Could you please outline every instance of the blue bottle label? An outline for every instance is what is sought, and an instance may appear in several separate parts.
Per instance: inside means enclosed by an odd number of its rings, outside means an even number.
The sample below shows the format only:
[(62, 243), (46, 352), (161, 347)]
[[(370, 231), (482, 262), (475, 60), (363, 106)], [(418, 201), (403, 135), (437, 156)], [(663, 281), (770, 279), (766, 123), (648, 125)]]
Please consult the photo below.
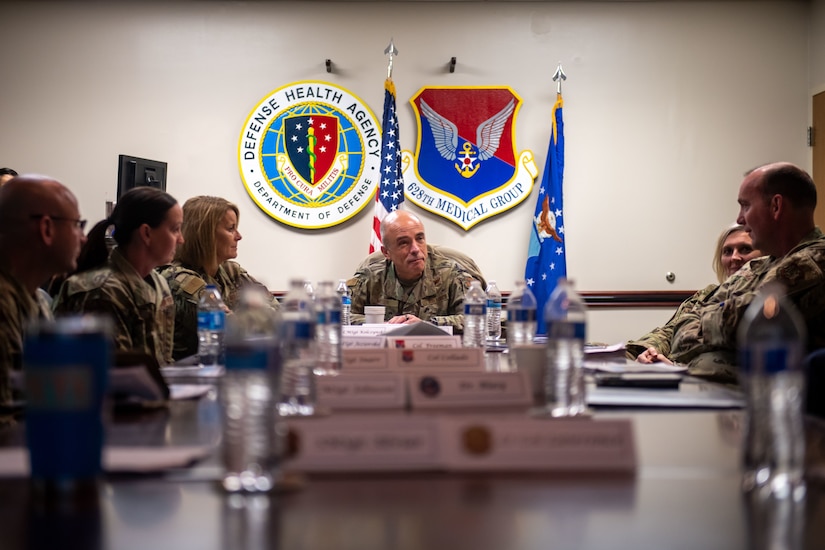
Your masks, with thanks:
[(341, 324), (341, 311), (335, 310), (328, 311), (328, 315), (327, 324)]
[(225, 368), (228, 370), (264, 370), (268, 368), (270, 361), (270, 351), (265, 348), (256, 347), (228, 346), (226, 350), (226, 355)]
[(342, 305), (346, 306), (347, 305), (351, 305), (351, 297), (347, 296), (342, 296), (341, 299)]
[(483, 304), (473, 304), (465, 303), (464, 308), (464, 315), (486, 315), (486, 304), (482, 303)]
[(315, 335), (315, 324), (309, 321), (294, 321), (289, 324), (291, 325), (290, 336), (296, 339), (313, 339)]
[(198, 330), (213, 330), (220, 331), (224, 330), (225, 322), (225, 311), (198, 311), (197, 317), (198, 321)]
[(502, 306), (500, 302), (495, 301), (491, 299), (487, 299), (487, 305), (488, 309), (501, 309)]

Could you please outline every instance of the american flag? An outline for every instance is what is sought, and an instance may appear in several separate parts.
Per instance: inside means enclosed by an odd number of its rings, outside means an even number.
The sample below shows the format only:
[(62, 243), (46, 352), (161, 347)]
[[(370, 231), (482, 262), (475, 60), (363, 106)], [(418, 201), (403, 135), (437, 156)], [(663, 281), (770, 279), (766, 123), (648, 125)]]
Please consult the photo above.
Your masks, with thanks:
[(396, 111), (396, 94), (393, 81), (388, 77), (385, 82), (384, 110), (382, 120), (382, 155), (380, 168), (381, 174), (376, 196), (373, 224), (370, 240), (369, 252), (373, 253), (381, 248), (380, 226), (382, 221), (387, 214), (400, 208), (404, 200), (404, 184), (402, 176), (402, 153), (400, 147), (397, 116)]

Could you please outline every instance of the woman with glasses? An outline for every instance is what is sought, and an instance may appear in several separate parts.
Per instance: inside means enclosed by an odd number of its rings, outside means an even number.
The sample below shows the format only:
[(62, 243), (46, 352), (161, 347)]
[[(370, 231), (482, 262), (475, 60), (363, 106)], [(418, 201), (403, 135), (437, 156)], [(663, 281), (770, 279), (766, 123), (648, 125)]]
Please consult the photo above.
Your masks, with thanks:
[[(54, 303), (55, 313), (101, 313), (110, 316), (114, 322), (116, 351), (145, 353), (156, 358), (160, 365), (170, 364), (172, 360), (172, 342), (174, 330), (174, 301), (166, 281), (155, 271), (156, 267), (170, 262), (177, 246), (183, 242), (181, 231), (183, 216), (181, 207), (171, 195), (152, 187), (142, 186), (130, 190), (120, 198), (110, 217), (96, 224), (88, 234), (86, 243), (81, 250), (77, 269), (62, 285)], [(110, 228), (115, 244), (110, 253), (107, 243), (107, 232)]]
[[(220, 197), (206, 196), (196, 196), (186, 201), (183, 207), (184, 220), (182, 232), (186, 242), (177, 249), (174, 263), (161, 269), (161, 273), (168, 283), (174, 296), (176, 313), (173, 357), (177, 360), (196, 354), (198, 349), (197, 324), (197, 309), (199, 299), (208, 283), (217, 286), (225, 305), (230, 311), (235, 308), (240, 288), (248, 284), (260, 285), (270, 295), (272, 294), (236, 262), (232, 261), (238, 255), (238, 243), (242, 237), (238, 229), (239, 211), (236, 205)], [(272, 308), (279, 309), (277, 300), (273, 296), (271, 303)]]

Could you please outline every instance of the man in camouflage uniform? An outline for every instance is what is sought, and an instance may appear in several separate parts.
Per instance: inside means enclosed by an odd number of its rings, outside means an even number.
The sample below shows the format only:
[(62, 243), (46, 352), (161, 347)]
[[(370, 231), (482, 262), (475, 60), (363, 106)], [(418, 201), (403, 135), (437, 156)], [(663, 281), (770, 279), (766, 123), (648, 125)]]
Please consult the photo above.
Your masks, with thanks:
[(83, 230), (85, 223), (80, 217), (77, 200), (67, 188), (55, 180), (43, 176), (23, 175), (14, 178), (0, 188), (0, 404), (8, 404), (11, 399), (10, 372), (13, 367), (19, 367), (24, 327), (30, 321), (37, 318), (51, 319), (52, 315), (38, 288), (54, 275), (74, 270), (80, 249), (85, 241)]
[(419, 218), (410, 212), (399, 210), (389, 214), (383, 221), (381, 227), (383, 258), (377, 258), (358, 269), (354, 277), (347, 282), (352, 292), (352, 324), (361, 324), (364, 320), (364, 305), (386, 305), (386, 321), (392, 324), (408, 324), (421, 321), (428, 321), (437, 325), (452, 326), (456, 333), (463, 331), (463, 312), (464, 292), (469, 288), (472, 276), (456, 262), (437, 252), (427, 245), (423, 224)]
[(185, 264), (180, 261), (176, 261), (160, 269), (161, 274), (168, 283), (175, 301), (176, 314), (173, 358), (177, 360), (196, 354), (198, 349), (197, 324), (197, 310), (200, 297), (207, 284), (215, 284), (229, 312), (236, 307), (240, 289), (247, 285), (254, 285), (264, 289), (271, 298), (271, 307), (277, 310), (281, 307), (276, 297), (235, 261), (226, 261), (220, 265), (214, 277), (209, 276), (204, 270)]
[(746, 310), (760, 288), (769, 282), (777, 281), (785, 287), (787, 295), (799, 310), (807, 325), (809, 351), (825, 346), (825, 235), (814, 224), (813, 217), (816, 204), (816, 188), (813, 181), (805, 171), (789, 163), (776, 163), (759, 167), (747, 174), (740, 187), (738, 200), (740, 207), (737, 223), (743, 224), (752, 236), (753, 246), (769, 256), (753, 260), (728, 279), (698, 307), (684, 315), (674, 332), (670, 357), (675, 362), (688, 364), (690, 373), (729, 382), (736, 382), (736, 344), (737, 330)]

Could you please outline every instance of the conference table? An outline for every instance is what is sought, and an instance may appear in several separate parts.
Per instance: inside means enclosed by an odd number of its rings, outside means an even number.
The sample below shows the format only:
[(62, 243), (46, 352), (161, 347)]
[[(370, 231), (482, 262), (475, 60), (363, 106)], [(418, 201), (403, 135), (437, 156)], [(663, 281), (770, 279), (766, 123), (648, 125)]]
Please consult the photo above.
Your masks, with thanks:
[[(654, 549), (825, 548), (825, 421), (806, 418), (808, 491), (804, 500), (757, 501), (742, 495), (739, 485), (739, 446), (742, 422), (741, 408), (710, 409), (609, 407), (593, 408), (593, 419), (630, 419), (635, 432), (637, 467), (634, 473), (480, 472), (287, 473), (283, 484), (269, 495), (228, 495), (219, 488), (220, 411), (214, 387), (202, 398), (172, 402), (165, 408), (116, 412), (108, 426), (107, 439), (110, 448), (144, 446), (158, 450), (203, 447), (213, 450), (196, 463), (145, 473), (108, 473), (92, 491), (43, 495), (22, 476), (0, 478), (0, 547), (4, 550), (69, 548), (130, 550), (197, 549), (471, 549), (475, 550), (562, 549)], [(0, 430), (0, 450), (22, 446), (24, 424)]]

